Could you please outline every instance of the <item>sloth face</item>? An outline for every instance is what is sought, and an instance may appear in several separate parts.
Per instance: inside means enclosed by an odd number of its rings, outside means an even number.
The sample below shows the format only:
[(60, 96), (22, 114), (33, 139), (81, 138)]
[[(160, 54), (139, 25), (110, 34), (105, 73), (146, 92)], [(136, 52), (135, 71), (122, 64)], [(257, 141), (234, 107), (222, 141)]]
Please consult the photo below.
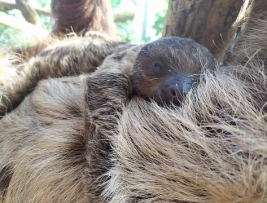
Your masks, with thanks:
[(131, 75), (133, 86), (134, 94), (145, 99), (152, 99), (161, 104), (168, 104), (172, 103), (179, 106), (186, 96), (199, 82), (201, 74), (207, 69), (214, 70), (215, 66), (215, 61), (212, 55), (206, 48), (192, 40), (175, 37), (165, 37), (148, 44), (142, 48), (136, 59)]

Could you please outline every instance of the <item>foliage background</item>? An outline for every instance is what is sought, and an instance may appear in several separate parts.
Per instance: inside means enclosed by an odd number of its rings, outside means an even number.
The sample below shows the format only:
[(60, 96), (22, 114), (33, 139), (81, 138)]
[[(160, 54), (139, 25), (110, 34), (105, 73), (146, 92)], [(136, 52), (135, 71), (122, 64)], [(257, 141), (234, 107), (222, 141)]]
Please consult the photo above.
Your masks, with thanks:
[[(114, 13), (119, 12), (123, 12), (130, 9), (135, 15), (134, 19), (130, 20), (127, 20), (123, 22), (117, 23), (117, 39), (120, 40), (129, 42), (140, 43), (148, 42), (157, 38), (161, 36), (162, 31), (164, 24), (168, 3), (168, 0), (111, 0), (111, 3)], [(0, 24), (0, 47), (17, 46), (24, 46), (32, 44), (37, 40), (33, 37), (20, 31), (8, 27)], [(28, 0), (29, 4), (33, 6), (38, 7), (49, 10), (50, 8), (51, 0)], [(0, 7), (0, 12), (3, 12), (7, 14), (15, 17), (21, 21), (25, 21), (25, 20), (20, 10), (6, 10)], [(46, 30), (50, 31), (53, 23), (50, 18), (51, 17), (44, 14), (39, 14), (41, 20)], [(145, 16), (144, 10), (140, 10), (140, 7), (144, 6), (147, 2), (149, 12)], [(155, 5), (159, 4), (163, 5), (160, 10), (154, 11), (152, 6), (149, 5)], [(149, 20), (153, 20), (153, 23), (147, 24)], [(136, 21), (139, 19), (139, 22)], [(142, 18), (140, 21), (140, 17)]]

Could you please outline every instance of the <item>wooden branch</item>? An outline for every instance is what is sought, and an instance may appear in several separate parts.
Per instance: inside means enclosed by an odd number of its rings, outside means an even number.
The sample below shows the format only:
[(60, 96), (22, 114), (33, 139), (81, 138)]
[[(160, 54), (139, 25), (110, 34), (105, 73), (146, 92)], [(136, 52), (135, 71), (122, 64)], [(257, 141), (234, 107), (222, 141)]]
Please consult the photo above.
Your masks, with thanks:
[[(114, 19), (115, 23), (119, 23), (124, 22), (128, 20), (132, 20), (134, 17), (134, 13), (130, 12), (123, 12), (119, 13), (115, 13), (114, 15)], [(19, 9), (20, 11), (20, 7), (17, 4), (10, 2), (0, 0), (0, 8), (3, 8), (7, 10)], [(42, 14), (50, 16), (51, 15), (51, 11), (47, 9), (43, 9), (38, 7), (32, 7), (38, 14)]]
[(16, 5), (18, 6), (22, 13), (24, 17), (28, 22), (38, 26), (43, 27), (43, 25), (40, 19), (38, 14), (36, 12), (29, 4), (26, 0), (14, 0), (16, 1)]
[(39, 39), (41, 39), (47, 37), (48, 33), (47, 31), (41, 28), (30, 23), (21, 21), (14, 17), (6, 14), (2, 12), (0, 12), (0, 24), (22, 31)]
[[(5, 1), (0, 1), (0, 8), (4, 8), (6, 10), (20, 9), (18, 5), (14, 3)], [(48, 16), (51, 14), (50, 10), (46, 10), (38, 7), (31, 7), (39, 14), (49, 15)]]
[(227, 35), (229, 30), (236, 19), (244, 0), (189, 0), (170, 0), (166, 18), (165, 26), (163, 32), (163, 36), (177, 36), (191, 38), (203, 45), (207, 47), (214, 55), (217, 59), (227, 44), (223, 41), (228, 37)]
[(128, 20), (132, 20), (134, 18), (135, 14), (131, 12), (122, 12), (118, 13), (115, 13), (114, 15), (114, 19), (115, 23), (119, 23), (124, 22)]
[(231, 55), (232, 50), (235, 45), (236, 41), (238, 37), (241, 33), (242, 28), (246, 22), (248, 15), (249, 17), (250, 10), (251, 0), (244, 0), (244, 3), (240, 10), (240, 11), (236, 20), (233, 24), (229, 30), (225, 41), (227, 45), (224, 50), (219, 56), (218, 59), (219, 62), (223, 62), (228, 60), (229, 55)]

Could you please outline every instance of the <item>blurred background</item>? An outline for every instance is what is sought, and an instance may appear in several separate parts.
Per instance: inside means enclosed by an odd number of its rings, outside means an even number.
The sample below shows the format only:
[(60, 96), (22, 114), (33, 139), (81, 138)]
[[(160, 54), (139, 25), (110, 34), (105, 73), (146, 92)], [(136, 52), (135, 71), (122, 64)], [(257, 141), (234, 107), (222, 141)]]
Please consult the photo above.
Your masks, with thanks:
[[(112, 6), (115, 22), (117, 26), (117, 39), (120, 40), (136, 43), (140, 43), (149, 42), (158, 38), (161, 36), (164, 24), (168, 4), (168, 0), (110, 0)], [(35, 32), (35, 28), (30, 26), (23, 16), (21, 11), (17, 6), (15, 0), (0, 0), (0, 47), (19, 46), (24, 46), (33, 44), (36, 40), (36, 35), (34, 38), (33, 33)], [(38, 13), (42, 25), (40, 27), (43, 33), (49, 32), (51, 30), (53, 23), (50, 17), (50, 8), (51, 0), (23, 0), (28, 2), (31, 7)]]

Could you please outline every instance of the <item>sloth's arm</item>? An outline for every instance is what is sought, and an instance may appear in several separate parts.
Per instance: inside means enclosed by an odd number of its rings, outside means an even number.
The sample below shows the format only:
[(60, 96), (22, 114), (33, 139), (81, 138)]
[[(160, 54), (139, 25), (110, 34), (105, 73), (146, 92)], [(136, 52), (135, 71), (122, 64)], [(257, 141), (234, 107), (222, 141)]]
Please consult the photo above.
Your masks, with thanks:
[(18, 106), (24, 98), (26, 96), (33, 90), (40, 80), (45, 79), (50, 77), (55, 78), (59, 77), (80, 75), (82, 73), (87, 73), (95, 71), (97, 67), (101, 65), (106, 56), (110, 55), (118, 46), (124, 46), (122, 42), (118, 42), (101, 37), (97, 37), (78, 38), (74, 38), (62, 41), (56, 44), (50, 46), (40, 52), (37, 56), (30, 59), (28, 63), (20, 64), (16, 67), (17, 74), (8, 76), (8, 80), (2, 81), (0, 83), (0, 117)]

